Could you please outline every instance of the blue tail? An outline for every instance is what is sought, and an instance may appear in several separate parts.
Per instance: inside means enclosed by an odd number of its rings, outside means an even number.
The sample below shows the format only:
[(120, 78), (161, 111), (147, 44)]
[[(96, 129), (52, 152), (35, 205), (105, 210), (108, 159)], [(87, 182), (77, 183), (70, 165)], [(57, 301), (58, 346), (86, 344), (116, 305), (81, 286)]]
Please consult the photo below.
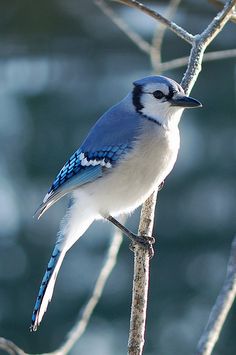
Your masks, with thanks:
[(49, 262), (41, 284), (36, 302), (34, 308), (32, 316), (32, 320), (30, 328), (30, 331), (36, 331), (41, 321), (43, 316), (47, 309), (48, 304), (51, 300), (56, 279), (57, 275), (65, 254), (58, 248), (58, 244), (56, 244)]

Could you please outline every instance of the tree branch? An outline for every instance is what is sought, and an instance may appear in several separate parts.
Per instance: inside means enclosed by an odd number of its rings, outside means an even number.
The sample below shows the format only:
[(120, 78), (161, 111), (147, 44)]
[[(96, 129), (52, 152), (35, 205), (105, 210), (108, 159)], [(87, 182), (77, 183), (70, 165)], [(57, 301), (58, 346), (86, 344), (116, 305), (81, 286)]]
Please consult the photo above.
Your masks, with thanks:
[[(148, 251), (137, 245), (134, 246), (134, 270), (133, 285), (132, 300), (130, 324), (130, 328), (128, 344), (128, 355), (140, 355), (143, 351), (146, 316), (149, 281), (149, 255)], [(157, 192), (154, 192), (146, 201), (143, 205), (142, 208), (139, 227), (139, 235), (146, 236), (151, 236), (153, 228)]]
[(0, 337), (0, 349), (4, 350), (6, 352), (11, 355), (29, 355), (29, 354), (24, 352), (23, 350), (16, 346), (13, 342), (6, 339), (2, 337)]
[[(163, 41), (166, 28), (167, 27), (160, 23), (156, 26), (156, 29), (154, 33), (151, 47), (150, 52), (150, 56), (152, 67), (155, 73), (161, 73), (162, 71), (161, 48)], [(181, 1), (182, 0), (171, 0), (165, 12), (165, 17), (168, 19), (172, 19)]]
[(236, 5), (236, 1), (234, 0), (228, 0), (223, 8), (217, 15), (209, 25), (202, 33), (201, 35), (202, 41), (206, 47), (207, 46), (208, 46), (223, 28), (228, 21), (230, 20), (234, 10), (234, 6)]
[[(227, 49), (229, 50), (215, 51), (205, 53), (203, 58), (203, 62), (207, 62), (212, 61), (223, 59), (228, 59), (236, 57), (236, 49)], [(182, 57), (180, 58), (175, 59), (165, 62), (161, 63), (160, 67), (162, 72), (166, 71), (182, 67), (188, 64), (189, 58), (190, 57)]]
[[(225, 4), (223, 1), (219, 0), (207, 0), (211, 3), (218, 7), (218, 9), (223, 9), (223, 8)], [(230, 21), (234, 22), (235, 24), (236, 22), (236, 15), (235, 11), (234, 11), (231, 16)]]
[(212, 352), (221, 332), (223, 325), (236, 296), (236, 235), (232, 243), (231, 251), (228, 264), (226, 277), (222, 288), (219, 294), (213, 307), (209, 317), (208, 322), (198, 343), (196, 355), (210, 355)]
[(141, 3), (135, 0), (112, 0), (123, 4), (136, 9), (140, 10), (153, 18), (157, 20), (167, 27), (178, 36), (182, 39), (191, 44), (192, 44), (194, 39), (193, 35), (188, 32), (181, 27), (177, 25), (163, 16), (159, 13), (147, 7)]
[(207, 47), (213, 40), (222, 29), (230, 18), (234, 7), (236, 3), (236, 0), (228, 0), (225, 5), (222, 11), (218, 13), (212, 21), (207, 27), (201, 34), (194, 37), (194, 40), (190, 54), (188, 65), (187, 69), (182, 80), (181, 85), (188, 95), (190, 93), (193, 86), (201, 70), (201, 66), (203, 59), (204, 52)]
[(116, 14), (110, 6), (103, 0), (95, 0), (95, 3), (107, 17), (111, 19), (114, 24), (123, 32), (124, 32), (129, 39), (142, 51), (148, 54), (149, 55), (151, 49), (151, 45), (140, 36), (137, 32), (133, 31), (130, 27), (121, 17)]

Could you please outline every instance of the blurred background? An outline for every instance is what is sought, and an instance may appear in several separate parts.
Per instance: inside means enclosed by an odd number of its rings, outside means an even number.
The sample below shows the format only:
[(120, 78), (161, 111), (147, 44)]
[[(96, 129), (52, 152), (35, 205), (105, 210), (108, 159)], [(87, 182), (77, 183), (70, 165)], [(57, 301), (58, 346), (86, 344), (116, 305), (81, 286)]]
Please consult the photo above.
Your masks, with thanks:
[[(152, 72), (150, 61), (91, 1), (81, 0), (2, 1), (0, 3), (0, 237), (0, 335), (13, 341), (27, 352), (48, 352), (57, 348), (63, 341), (91, 293), (112, 236), (113, 227), (103, 222), (94, 224), (67, 255), (59, 275), (52, 302), (37, 333), (29, 333), (30, 318), (40, 283), (52, 250), (59, 224), (67, 205), (66, 199), (55, 205), (39, 222), (32, 217), (58, 171), (70, 155), (76, 150), (95, 121), (105, 110), (125, 96), (132, 86), (132, 81)], [(176, 166), (159, 195), (154, 234), (157, 238), (155, 258), (151, 261), (151, 274), (145, 350), (146, 355), (162, 354), (167, 355), (193, 353), (224, 278), (231, 242), (236, 230), (236, 120), (236, 59), (206, 63), (191, 95), (203, 102), (203, 109), (185, 111), (181, 124), (182, 145)], [(133, 256), (125, 239), (115, 269), (110, 277), (101, 300), (93, 315), (87, 331), (70, 354), (120, 355), (126, 353), (128, 336), (133, 268)], [(206, 1), (183, 0), (174, 20), (194, 34), (202, 31), (218, 10)], [(120, 5), (113, 5), (117, 12), (149, 42), (155, 30), (155, 21), (136, 11)], [(234, 305), (213, 354), (235, 355), (236, 305)], [(172, 59), (189, 54), (189, 46), (168, 31), (165, 36), (162, 53), (164, 60)], [(207, 50), (221, 50), (235, 47), (235, 24), (230, 23)], [(129, 218), (128, 226), (135, 231), (138, 225), (139, 210)], [(164, 73), (180, 82), (185, 68)], [(152, 1), (149, 5), (163, 12), (168, 1)]]

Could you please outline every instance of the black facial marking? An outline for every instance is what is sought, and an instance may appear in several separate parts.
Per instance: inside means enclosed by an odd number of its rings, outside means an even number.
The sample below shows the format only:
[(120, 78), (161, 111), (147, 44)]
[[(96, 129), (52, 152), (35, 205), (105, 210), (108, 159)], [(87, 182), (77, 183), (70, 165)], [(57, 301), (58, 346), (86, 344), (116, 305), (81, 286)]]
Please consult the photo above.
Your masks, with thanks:
[(132, 93), (133, 95), (132, 100), (133, 98), (133, 104), (136, 110), (136, 112), (140, 113), (141, 115), (156, 124), (157, 124), (161, 126), (161, 124), (156, 120), (143, 114), (142, 110), (144, 107), (141, 103), (141, 96), (143, 92), (142, 91), (142, 86), (140, 85), (136, 85), (134, 88)]
[(144, 107), (141, 103), (142, 87), (140, 85), (136, 85), (133, 90), (132, 94), (133, 94), (132, 98), (134, 107), (135, 107), (136, 111), (140, 113), (140, 112)]
[(167, 101), (171, 99), (173, 97), (175, 89), (174, 91), (174, 89), (172, 85), (169, 85), (169, 94), (167, 95), (165, 95)]

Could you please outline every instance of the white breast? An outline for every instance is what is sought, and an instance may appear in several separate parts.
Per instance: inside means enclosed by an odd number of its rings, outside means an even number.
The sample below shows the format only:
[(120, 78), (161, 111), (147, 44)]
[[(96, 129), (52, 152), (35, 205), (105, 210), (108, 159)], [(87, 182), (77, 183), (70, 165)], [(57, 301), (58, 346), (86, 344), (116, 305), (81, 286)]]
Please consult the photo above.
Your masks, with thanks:
[(110, 214), (115, 216), (121, 213), (125, 213), (130, 212), (136, 208), (145, 201), (148, 196), (162, 183), (173, 167), (177, 157), (179, 146), (179, 132), (177, 127), (171, 130), (166, 130), (154, 123), (150, 122), (141, 136), (141, 138), (136, 143), (136, 147), (123, 161), (104, 177), (93, 183), (84, 186), (83, 190), (88, 196), (89, 203), (93, 204), (101, 215), (105, 215)]

